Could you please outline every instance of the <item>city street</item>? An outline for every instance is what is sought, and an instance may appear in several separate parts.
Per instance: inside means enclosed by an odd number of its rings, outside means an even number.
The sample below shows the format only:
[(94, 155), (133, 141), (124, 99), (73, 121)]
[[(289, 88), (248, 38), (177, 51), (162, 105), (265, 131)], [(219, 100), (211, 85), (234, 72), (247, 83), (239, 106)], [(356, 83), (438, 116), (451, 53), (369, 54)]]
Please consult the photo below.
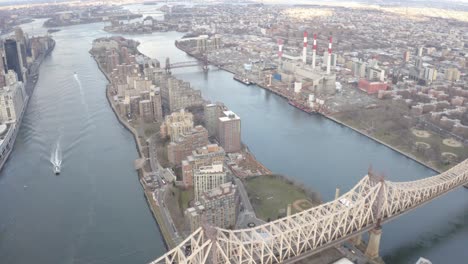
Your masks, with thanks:
[(236, 185), (240, 195), (241, 205), (242, 210), (239, 214), (236, 224), (236, 229), (240, 229), (247, 228), (260, 225), (266, 222), (264, 220), (258, 219), (248, 197), (248, 195), (242, 182), (238, 177), (234, 177), (235, 185)]
[(160, 174), (164, 170), (157, 160), (155, 138), (158, 134), (156, 133), (150, 137), (147, 141), (149, 149), (149, 159), (152, 170), (154, 173), (155, 180), (157, 180), (160, 187), (155, 192), (156, 194), (152, 197), (156, 197), (156, 201), (159, 205), (164, 220), (164, 224), (169, 232), (172, 238), (175, 243), (180, 243), (182, 240), (179, 235), (176, 229), (170, 214), (165, 204), (164, 199), (167, 188), (167, 184), (163, 184), (162, 179)]

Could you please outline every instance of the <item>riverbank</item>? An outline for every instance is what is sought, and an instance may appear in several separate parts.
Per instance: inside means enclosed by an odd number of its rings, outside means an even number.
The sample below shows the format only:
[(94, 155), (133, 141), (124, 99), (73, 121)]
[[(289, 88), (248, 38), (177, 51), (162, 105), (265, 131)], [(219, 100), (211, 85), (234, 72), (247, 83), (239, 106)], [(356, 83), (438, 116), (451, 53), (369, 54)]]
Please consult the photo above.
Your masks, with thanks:
[(120, 20), (129, 20), (142, 17), (142, 15), (138, 14), (119, 14), (115, 15), (103, 16), (95, 17), (78, 19), (77, 21), (71, 20), (64, 20), (58, 19), (54, 17), (47, 20), (43, 23), (43, 27), (45, 28), (64, 27), (85, 24), (97, 23), (101, 22), (112, 21), (113, 19)]
[(349, 124), (343, 122), (337, 119), (330, 115), (322, 115), (330, 120), (331, 120), (340, 125), (347, 127), (360, 134), (367, 137), (368, 138), (389, 148), (408, 158), (413, 160), (426, 167), (438, 173), (442, 172), (443, 171), (419, 159), (413, 155), (409, 153), (403, 151), (399, 149), (398, 148), (386, 143), (379, 139), (375, 137), (373, 137), (361, 130)]
[[(376, 142), (381, 144), (418, 163), (436, 172), (440, 173), (444, 171), (436, 167), (421, 160), (410, 153), (406, 152), (379, 139), (370, 135), (363, 131), (355, 127), (350, 124), (337, 119), (332, 114), (322, 113), (308, 113), (311, 114), (318, 114), (342, 126), (349, 128), (354, 131)], [(282, 94), (264, 85), (257, 84), (255, 85), (275, 94), (281, 97), (286, 100), (290, 100), (289, 99), (286, 94)], [(295, 105), (289, 104), (302, 111), (304, 110)]]
[[(155, 166), (151, 154), (152, 144), (150, 139), (151, 135), (147, 134), (146, 130), (138, 120), (132, 121), (126, 120), (126, 116), (120, 114), (115, 98), (113, 94), (111, 76), (105, 69), (105, 63), (102, 59), (101, 53), (92, 49), (89, 52), (95, 60), (100, 70), (104, 75), (109, 83), (106, 88), (106, 98), (118, 120), (133, 136), (137, 147), (139, 158), (136, 162), (139, 174), (139, 179), (145, 193), (145, 197), (159, 228), (168, 249), (173, 248), (181, 237), (183, 230), (177, 224), (178, 220), (184, 216), (175, 216), (170, 214), (168, 209), (174, 209), (170, 207), (165, 195), (167, 187), (163, 179), (159, 179), (160, 175), (160, 171)], [(241, 178), (249, 177), (255, 175), (260, 175), (271, 174), (271, 171), (262, 164), (256, 160), (254, 156), (249, 152), (247, 147), (244, 145), (243, 150), (239, 153), (235, 153), (229, 156), (229, 164), (237, 169), (232, 171)], [(147, 57), (133, 46), (132, 48), (134, 53)], [(156, 182), (156, 184), (147, 183), (146, 178), (152, 178), (151, 182)], [(161, 159), (155, 159), (157, 163)], [(147, 145), (150, 148), (146, 149)]]
[[(157, 224), (159, 230), (163, 237), (163, 241), (167, 250), (168, 250), (176, 246), (176, 244), (173, 239), (168, 230), (168, 227), (166, 227), (162, 218), (162, 213), (159, 205), (156, 204), (153, 198), (152, 192), (143, 184), (141, 180), (144, 176), (145, 172), (144, 172), (143, 168), (137, 169), (138, 173), (139, 181), (144, 191), (144, 195), (148, 205)], [(107, 100), (119, 123), (127, 130), (131, 133), (134, 139), (138, 154), (140, 159), (145, 158), (140, 139), (136, 130), (127, 122), (121, 118), (117, 111), (114, 104), (113, 105), (112, 96), (110, 92), (109, 85), (107, 85), (105, 91)], [(111, 80), (100, 64), (95, 55), (90, 51), (89, 51), (96, 63), (98, 67), (101, 72), (106, 78), (110, 85)]]
[(24, 85), (24, 89), (26, 92), (26, 98), (24, 102), (23, 108), (21, 112), (20, 117), (17, 122), (15, 122), (7, 127), (7, 132), (4, 131), (1, 139), (2, 141), (0, 145), (0, 171), (8, 160), (12, 151), (13, 151), (16, 140), (17, 135), (20, 129), (23, 119), (23, 117), (27, 109), (33, 92), (37, 83), (39, 77), (38, 72), (41, 65), (45, 58), (48, 57), (55, 47), (55, 41), (49, 37), (50, 44), (49, 48), (44, 53), (40, 54), (38, 58), (30, 65), (29, 72), (27, 79)]
[[(390, 144), (383, 141), (355, 127), (351, 124), (347, 123), (336, 118), (330, 113), (311, 113), (314, 114), (319, 114), (324, 117), (342, 126), (347, 127), (356, 132), (372, 140), (385, 146), (414, 161), (434, 171), (439, 173), (445, 170), (443, 170), (418, 158), (410, 153)], [(277, 95), (282, 98), (286, 100), (291, 101), (287, 94), (282, 93), (263, 84), (254, 82), (255, 85)], [(239, 73), (227, 68), (226, 66), (218, 66), (214, 63), (210, 61), (207, 62), (216, 67), (220, 69), (235, 75)], [(200, 61), (202, 60), (190, 52), (182, 49), (179, 45), (175, 45), (178, 49), (182, 51), (188, 55)], [(300, 110), (304, 112), (304, 110), (295, 105), (289, 104)], [(310, 114), (309, 112), (305, 111), (306, 112)]]

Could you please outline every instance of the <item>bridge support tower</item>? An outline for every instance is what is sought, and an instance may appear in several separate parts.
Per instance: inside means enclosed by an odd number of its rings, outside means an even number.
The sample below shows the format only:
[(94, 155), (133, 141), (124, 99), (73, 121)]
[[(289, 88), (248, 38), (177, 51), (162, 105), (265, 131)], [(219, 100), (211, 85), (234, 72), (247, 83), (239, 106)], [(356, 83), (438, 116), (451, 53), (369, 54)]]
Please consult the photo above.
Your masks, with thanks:
[(167, 56), (165, 64), (165, 68), (166, 74), (171, 74), (171, 69), (170, 58), (168, 57)]
[(382, 232), (382, 228), (383, 227), (379, 226), (369, 231), (369, 241), (365, 253), (366, 256), (372, 259), (379, 257), (379, 253), (380, 241)]
[(358, 246), (362, 244), (362, 234), (359, 234), (355, 236), (350, 239), (349, 242), (354, 246)]
[(209, 69), (208, 65), (209, 67), (208, 57), (206, 52), (204, 52), (202, 56), (202, 61), (203, 65), (202, 67), (204, 72), (207, 72)]

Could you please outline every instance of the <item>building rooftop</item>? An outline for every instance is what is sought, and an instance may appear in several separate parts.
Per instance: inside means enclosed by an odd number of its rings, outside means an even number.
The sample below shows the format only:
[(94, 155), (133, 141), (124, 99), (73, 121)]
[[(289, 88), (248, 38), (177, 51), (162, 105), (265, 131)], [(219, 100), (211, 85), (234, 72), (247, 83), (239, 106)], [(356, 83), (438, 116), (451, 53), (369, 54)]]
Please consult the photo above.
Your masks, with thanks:
[(214, 199), (220, 196), (230, 194), (235, 192), (236, 190), (236, 185), (235, 185), (230, 182), (222, 184), (220, 186), (209, 191), (205, 193), (205, 197), (208, 199)]
[(217, 164), (213, 164), (208, 166), (199, 167), (201, 168), (198, 170), (198, 172), (203, 173), (212, 173), (223, 172), (223, 164), (221, 163)]
[(240, 117), (236, 114), (233, 112), (229, 110), (227, 111), (223, 111), (224, 115), (225, 115), (224, 117), (220, 117), (219, 120), (222, 121), (236, 120), (240, 120)]

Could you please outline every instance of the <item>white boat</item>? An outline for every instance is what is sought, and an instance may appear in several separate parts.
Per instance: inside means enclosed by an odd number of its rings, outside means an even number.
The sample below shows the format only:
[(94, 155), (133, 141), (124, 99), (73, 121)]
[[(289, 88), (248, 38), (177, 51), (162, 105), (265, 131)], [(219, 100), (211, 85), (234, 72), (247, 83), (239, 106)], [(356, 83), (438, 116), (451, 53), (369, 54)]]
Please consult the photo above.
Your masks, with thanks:
[(54, 172), (56, 175), (60, 174), (60, 169), (61, 169), (59, 165), (54, 165)]
[(61, 172), (62, 156), (60, 146), (60, 136), (58, 141), (57, 141), (55, 150), (51, 155), (51, 160), (50, 160), (53, 166), (53, 171), (55, 175), (61, 174), (59, 173)]
[(416, 263), (414, 264), (431, 264), (433, 263), (429, 260), (425, 258), (421, 257), (420, 257)]

